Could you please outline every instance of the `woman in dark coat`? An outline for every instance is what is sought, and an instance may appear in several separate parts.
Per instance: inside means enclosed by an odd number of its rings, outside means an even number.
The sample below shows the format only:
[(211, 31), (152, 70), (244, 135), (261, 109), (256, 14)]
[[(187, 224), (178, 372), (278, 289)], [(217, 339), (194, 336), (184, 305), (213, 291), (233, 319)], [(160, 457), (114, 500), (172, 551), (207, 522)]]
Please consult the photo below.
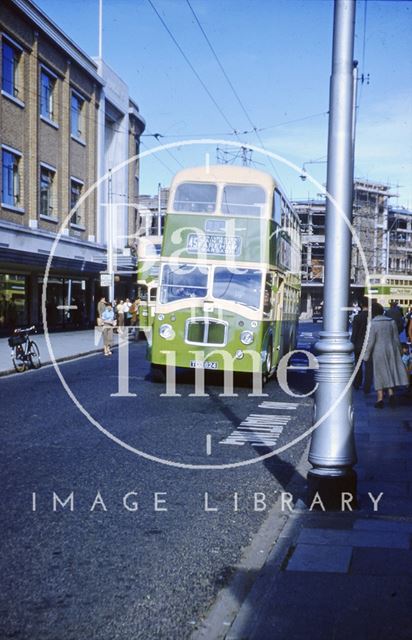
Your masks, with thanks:
[(394, 387), (408, 385), (408, 380), (406, 370), (401, 357), (401, 347), (396, 323), (390, 318), (383, 315), (384, 311), (380, 304), (374, 303), (372, 306), (372, 319), (367, 347), (365, 353), (364, 360), (367, 361), (372, 357), (374, 374), (374, 386), (377, 392), (377, 401), (374, 407), (383, 408), (384, 389), (388, 389), (389, 403), (393, 407), (395, 403)]

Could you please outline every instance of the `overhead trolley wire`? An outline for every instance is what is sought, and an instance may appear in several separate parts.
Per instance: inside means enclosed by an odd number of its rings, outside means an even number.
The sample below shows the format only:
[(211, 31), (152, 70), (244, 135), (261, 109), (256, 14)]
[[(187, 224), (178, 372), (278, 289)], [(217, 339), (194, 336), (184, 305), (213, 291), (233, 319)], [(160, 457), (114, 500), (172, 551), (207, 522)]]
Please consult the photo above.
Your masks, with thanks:
[(215, 50), (202, 25), (189, 0), (185, 0), (200, 29), (215, 59), (223, 74), (235, 97), (253, 130), (256, 131), (256, 128), (249, 115), (241, 99), (229, 77)]
[[(172, 176), (175, 175), (175, 171), (172, 170), (162, 159), (158, 157), (157, 152), (156, 152), (152, 155), (154, 155), (154, 158), (168, 170)], [(141, 141), (141, 143), (144, 147), (150, 151), (150, 147), (147, 145), (146, 145), (144, 141)]]
[[(252, 128), (252, 130), (256, 136), (262, 148), (267, 152), (267, 150), (259, 133), (258, 129), (252, 120), (241, 99), (222, 64), (201, 23), (192, 6), (191, 5), (189, 0), (185, 0), (190, 9), (207, 43), (225, 78), (234, 95)], [(279, 177), (276, 168), (271, 157), (267, 156), (274, 172)]]
[[(150, 133), (142, 134), (142, 137), (153, 137), (158, 140), (161, 138), (182, 138), (182, 135), (192, 138), (193, 137), (211, 137), (232, 136), (236, 134), (233, 131), (227, 132), (211, 132), (195, 133), (173, 134)], [(286, 121), (263, 127), (257, 128), (258, 133), (259, 132), (296, 123), (321, 116), (325, 116), (329, 114), (329, 111), (323, 111), (317, 113)], [(244, 135), (254, 133), (254, 129), (249, 130), (236, 131), (237, 134)]]
[(184, 51), (165, 21), (160, 14), (152, 1), (153, 0), (146, 0), (150, 5), (155, 13), (177, 48), (196, 77), (222, 117), (236, 136), (238, 133), (236, 129), (229, 120), (225, 114), (215, 98), (209, 89)]

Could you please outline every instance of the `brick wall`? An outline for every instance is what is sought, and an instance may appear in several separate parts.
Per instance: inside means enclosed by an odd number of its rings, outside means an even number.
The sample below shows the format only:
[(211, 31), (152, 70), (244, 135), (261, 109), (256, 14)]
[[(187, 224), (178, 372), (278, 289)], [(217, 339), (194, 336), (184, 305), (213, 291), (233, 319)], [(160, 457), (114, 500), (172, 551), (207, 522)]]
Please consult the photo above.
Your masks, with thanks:
[[(69, 213), (70, 201), (70, 181), (71, 175), (84, 183), (83, 193), (96, 181), (97, 114), (96, 110), (99, 88), (91, 75), (61, 49), (8, 0), (0, 3), (0, 14), (1, 30), (23, 49), (19, 65), (19, 98), (24, 104), (20, 105), (4, 95), (0, 96), (0, 141), (23, 154), (19, 164), (21, 204), (24, 214), (0, 207), (0, 218), (20, 224), (29, 225), (29, 221), (48, 231), (57, 232), (59, 224), (40, 218), (39, 199), (40, 163), (46, 163), (56, 169), (54, 191), (53, 216), (61, 223)], [(41, 65), (56, 75), (53, 97), (54, 104), (53, 115), (54, 126), (40, 117), (39, 102)], [(85, 240), (96, 232), (96, 197), (93, 193), (83, 205), (81, 225), (86, 229), (70, 229), (70, 233)], [(82, 115), (84, 123), (82, 142), (72, 139), (70, 125), (72, 88), (84, 98)]]

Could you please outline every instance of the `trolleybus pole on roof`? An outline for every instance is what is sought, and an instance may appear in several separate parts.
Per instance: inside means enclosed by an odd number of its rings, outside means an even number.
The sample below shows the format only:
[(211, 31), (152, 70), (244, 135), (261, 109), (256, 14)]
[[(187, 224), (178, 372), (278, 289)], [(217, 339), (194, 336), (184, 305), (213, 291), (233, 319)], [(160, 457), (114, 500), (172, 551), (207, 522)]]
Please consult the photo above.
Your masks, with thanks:
[(334, 11), (332, 70), (330, 88), (330, 99), (328, 148), (327, 192), (334, 200), (328, 199), (326, 207), (324, 304), (324, 326), (316, 346), (320, 368), (315, 373), (318, 386), (315, 397), (315, 407), (314, 420), (318, 420), (334, 407), (328, 416), (313, 433), (309, 456), (309, 460), (313, 467), (308, 475), (310, 500), (316, 499), (318, 493), (325, 508), (342, 508), (342, 493), (349, 492), (356, 498), (356, 474), (352, 467), (356, 463), (351, 388), (349, 383), (353, 368), (352, 347), (347, 329), (348, 320), (347, 313), (350, 281), (351, 231), (342, 214), (351, 222), (352, 216), (353, 182), (353, 68), (355, 0), (335, 0)]

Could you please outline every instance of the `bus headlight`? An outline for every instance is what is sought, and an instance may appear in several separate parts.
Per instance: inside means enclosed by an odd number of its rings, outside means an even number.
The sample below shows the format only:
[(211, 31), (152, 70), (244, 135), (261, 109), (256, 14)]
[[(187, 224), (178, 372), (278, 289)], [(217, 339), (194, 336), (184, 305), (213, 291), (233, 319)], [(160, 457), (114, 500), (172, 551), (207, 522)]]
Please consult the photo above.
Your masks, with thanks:
[(171, 325), (167, 324), (162, 324), (159, 330), (159, 335), (163, 338), (167, 340), (171, 340), (175, 337), (175, 333)]
[(235, 354), (235, 358), (238, 359), (242, 359), (244, 356), (244, 354), (242, 350), (240, 349), (238, 349)]
[(251, 332), (246, 330), (241, 333), (240, 338), (241, 342), (245, 345), (251, 345), (254, 339), (254, 334)]

